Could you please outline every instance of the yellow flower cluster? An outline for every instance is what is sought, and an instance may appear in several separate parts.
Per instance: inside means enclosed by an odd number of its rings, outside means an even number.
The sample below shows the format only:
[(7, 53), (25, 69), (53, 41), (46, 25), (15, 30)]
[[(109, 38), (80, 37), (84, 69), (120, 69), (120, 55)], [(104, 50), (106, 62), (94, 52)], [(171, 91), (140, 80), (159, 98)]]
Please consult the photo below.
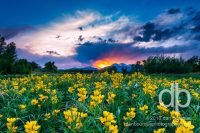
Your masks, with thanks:
[(83, 102), (84, 102), (86, 98), (87, 92), (86, 88), (79, 88), (78, 90), (78, 94), (77, 94), (79, 98), (78, 97), (78, 101)]
[(40, 101), (44, 101), (48, 99), (48, 96), (44, 96), (43, 94), (39, 94), (39, 99)]
[(100, 119), (101, 123), (107, 127), (109, 132), (112, 133), (118, 133), (118, 126), (114, 124), (116, 124), (116, 121), (115, 121), (113, 113), (111, 113), (107, 111), (103, 111), (103, 117), (100, 117)]
[(20, 110), (22, 111), (26, 109), (26, 105), (24, 104), (20, 104), (22, 105), (19, 105)]
[(12, 83), (14, 90), (18, 90), (19, 86), (17, 82), (16, 81), (12, 82)]
[(181, 118), (181, 116), (180, 112), (175, 111), (171, 111), (170, 113), (172, 118), (172, 122), (176, 127), (179, 123)]
[(108, 92), (108, 97), (106, 101), (110, 104), (110, 103), (114, 102), (114, 98), (117, 96), (112, 92)]
[(52, 89), (52, 96), (51, 100), (53, 104), (57, 104), (58, 102), (58, 98), (56, 93), (58, 92), (54, 89), (53, 91)]
[(90, 106), (95, 107), (102, 102), (102, 101), (104, 97), (105, 96), (100, 93), (102, 92), (98, 90), (94, 90), (93, 93), (94, 94), (90, 96), (91, 99)]
[(49, 113), (47, 113), (44, 115), (45, 119), (43, 120), (47, 121), (51, 116), (51, 114)]
[(148, 107), (145, 103), (145, 105), (139, 108), (140, 110), (141, 111), (145, 113), (148, 113)]
[(16, 126), (14, 126), (14, 124), (17, 119), (18, 118), (7, 118), (7, 124), (6, 125), (10, 133), (15, 133), (17, 131), (18, 127)]
[(157, 130), (153, 130), (155, 131), (152, 133), (164, 133), (165, 132), (165, 128), (161, 128)]
[(161, 113), (165, 114), (169, 112), (168, 108), (163, 104), (165, 103), (158, 103), (160, 104), (156, 107), (161, 111)]
[(76, 108), (72, 108), (71, 110), (67, 110), (63, 112), (64, 116), (66, 120), (66, 126), (67, 124), (68, 128), (73, 129), (79, 129), (83, 126), (82, 122), (82, 118), (83, 119), (87, 117), (87, 113), (80, 112), (79, 113), (77, 108)]
[(69, 93), (73, 93), (75, 89), (73, 87), (69, 87), (68, 90)]
[(18, 92), (22, 95), (26, 90), (26, 88), (23, 88)]
[(131, 121), (134, 117), (135, 119), (136, 113), (135, 112), (135, 108), (129, 108), (129, 110), (130, 111), (126, 112), (126, 116), (123, 117), (124, 121), (125, 120)]
[(31, 105), (37, 105), (38, 104), (38, 100), (37, 99), (33, 99), (31, 102)]
[(175, 132), (176, 133), (193, 133), (194, 125), (191, 124), (191, 121), (188, 121), (188, 122), (183, 119), (180, 119), (180, 123)]
[(143, 90), (145, 94), (149, 94), (151, 97), (152, 98), (155, 96), (157, 87), (156, 85), (150, 83), (150, 80), (149, 82), (150, 78), (149, 80), (146, 80), (148, 81), (143, 84)]
[(172, 124), (173, 123), (176, 127), (177, 125), (177, 128), (175, 132), (176, 133), (193, 133), (194, 126), (191, 124), (191, 121), (187, 121), (189, 122), (185, 121), (182, 117), (181, 119), (181, 115), (180, 112), (172, 111), (171, 110), (171, 114), (170, 112), (172, 118), (173, 118)]
[(200, 100), (200, 94), (193, 89), (191, 91), (192, 96), (198, 100)]
[(38, 133), (38, 129), (40, 128), (40, 125), (37, 124), (37, 121), (27, 121), (25, 125), (24, 124), (25, 132), (28, 133)]
[(95, 88), (98, 90), (102, 90), (106, 87), (104, 86), (107, 86), (107, 83), (104, 81), (100, 82), (94, 82)]
[(54, 112), (51, 114), (56, 115), (61, 111), (57, 109), (56, 109), (52, 111)]
[[(200, 80), (193, 78), (180, 78), (177, 80), (173, 80), (176, 78), (170, 78), (162, 76), (148, 76), (137, 73), (131, 74), (110, 73), (106, 72), (105, 73), (75, 74), (53, 74), (43, 75), (37, 74), (24, 77), (20, 76), (15, 78), (11, 78), (1, 75), (0, 78), (0, 99), (3, 99), (5, 103), (5, 107), (0, 110), (0, 120), (1, 132), (24, 132), (30, 133), (45, 132), (47, 129), (49, 122), (51, 127), (48, 131), (65, 132), (97, 132), (101, 130), (114, 133), (119, 131), (124, 132), (133, 132), (140, 128), (134, 129), (130, 127), (132, 122), (142, 122), (145, 113), (151, 114), (158, 112), (160, 116), (164, 115), (169, 116), (171, 115), (172, 120), (170, 122), (175, 126), (163, 128), (161, 127), (155, 129), (153, 128), (143, 128), (145, 132), (162, 133), (166, 132), (189, 133), (198, 132), (199, 122), (198, 117), (189, 117), (188, 114), (194, 113), (194, 115), (198, 116), (200, 112), (194, 112), (189, 108), (185, 108), (180, 112), (172, 111), (162, 103), (157, 103), (158, 101), (159, 92), (166, 88), (169, 89), (171, 83), (178, 83), (181, 89), (185, 88), (190, 91), (192, 98), (190, 105), (197, 109), (200, 96)], [(145, 122), (149, 123), (150, 122), (169, 122), (169, 119), (150, 120), (146, 119)], [(107, 109), (108, 111), (117, 110), (118, 116), (116, 120), (114, 114), (107, 111), (101, 111)], [(11, 118), (13, 115), (8, 108), (17, 110), (15, 112), (17, 118)], [(88, 110), (91, 116), (87, 118), (87, 113), (81, 111), (76, 108)], [(75, 107), (65, 111), (61, 111), (66, 105), (69, 107), (73, 105)], [(37, 121), (30, 121), (26, 122), (29, 118), (37, 118)], [(71, 101), (68, 99), (76, 99), (82, 103)], [(187, 115), (192, 121), (184, 119)], [(181, 95), (182, 103), (185, 96), (186, 95)], [(116, 107), (109, 105), (113, 103), (116, 104)], [(146, 105), (137, 106), (145, 102)], [(95, 126), (100, 124), (98, 130)], [(137, 108), (132, 108), (133, 103)], [(72, 87), (66, 88), (69, 84)], [(42, 122), (38, 126), (37, 122)], [(43, 107), (40, 109), (36, 107)], [(63, 119), (65, 124), (63, 126)], [(10, 102), (10, 96), (12, 99)], [(150, 106), (151, 104), (156, 106)]]
[(119, 73), (116, 73), (111, 75), (111, 79), (113, 84), (112, 86), (114, 87), (112, 88), (119, 89), (121, 85), (120, 84), (122, 83), (123, 79), (123, 74)]

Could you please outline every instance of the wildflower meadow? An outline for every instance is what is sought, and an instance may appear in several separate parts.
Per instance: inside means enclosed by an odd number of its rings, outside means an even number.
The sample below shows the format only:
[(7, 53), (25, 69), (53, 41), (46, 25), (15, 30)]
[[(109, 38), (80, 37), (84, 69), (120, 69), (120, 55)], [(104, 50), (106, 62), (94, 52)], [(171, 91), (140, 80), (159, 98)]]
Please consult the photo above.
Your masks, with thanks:
[[(122, 132), (127, 133), (131, 132), (142, 133), (166, 133), (170, 132), (181, 133), (200, 133), (200, 89), (200, 79), (191, 77), (185, 78), (176, 78), (144, 75), (140, 73), (129, 74), (111, 73), (103, 72), (105, 73), (79, 74), (81, 73), (71, 74), (60, 74), (56, 75), (50, 74), (13, 77), (2, 77), (0, 81), (0, 131), (3, 132), (13, 133), (18, 132), (34, 133), (41, 132), (49, 133), (66, 132), (84, 132), (115, 133)], [(171, 83), (179, 83), (179, 89), (187, 89), (190, 93), (192, 98), (189, 106), (185, 108), (180, 108), (178, 112), (172, 107), (166, 107), (165, 105), (170, 102), (170, 95), (165, 94), (162, 99), (165, 103), (159, 103), (158, 98), (159, 92), (164, 89), (170, 89)], [(183, 103), (187, 100), (184, 93), (179, 95), (178, 102)]]

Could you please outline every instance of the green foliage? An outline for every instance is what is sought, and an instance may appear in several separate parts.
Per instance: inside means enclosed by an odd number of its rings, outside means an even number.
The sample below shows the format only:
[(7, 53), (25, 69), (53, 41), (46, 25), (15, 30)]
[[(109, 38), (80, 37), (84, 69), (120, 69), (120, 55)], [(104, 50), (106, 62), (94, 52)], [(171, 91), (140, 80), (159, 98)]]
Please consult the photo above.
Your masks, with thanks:
[(32, 69), (32, 71), (40, 70), (41, 68), (40, 67), (36, 62), (32, 61), (30, 64)]
[(44, 67), (45, 65), (44, 70), (46, 72), (57, 72), (57, 67), (55, 66), (55, 62), (49, 62), (45, 63)]
[(6, 43), (4, 38), (0, 36), (0, 74), (29, 74), (33, 71), (34, 71), (41, 68), (39, 66), (37, 63), (33, 62), (29, 62), (25, 59), (21, 59), (17, 60), (16, 48), (16, 44), (12, 42), (8, 44)]
[(151, 56), (149, 57), (148, 58), (148, 59), (144, 61), (144, 68), (147, 73), (187, 73), (191, 72), (193, 68), (192, 65), (191, 65), (185, 61), (181, 58), (170, 57), (158, 56)]
[(12, 68), (13, 72), (13, 73), (18, 74), (30, 74), (32, 70), (32, 68), (31, 63), (30, 63), (25, 59), (19, 59), (21, 60), (17, 60), (13, 66), (13, 70)]
[[(199, 133), (200, 122), (199, 91), (200, 80), (195, 78), (191, 75), (190, 77), (177, 77), (177, 75), (171, 75), (171, 77), (167, 77), (162, 75), (141, 75), (140, 73), (128, 74), (124, 74), (114, 73), (110, 74), (106, 73), (98, 73), (84, 74), (77, 73), (73, 74), (62, 74), (34, 75), (28, 76), (0, 78), (0, 85), (1, 89), (0, 98), (0, 132), (8, 132), (7, 123), (7, 118), (18, 118), (12, 126), (18, 126), (17, 132), (21, 133), (25, 130), (24, 126), (26, 122), (35, 120), (41, 127), (38, 132), (44, 133), (65, 132), (94, 133), (98, 132), (101, 133), (105, 132), (108, 133), (107, 127), (100, 121), (100, 117), (102, 117), (104, 111), (108, 111), (114, 115), (114, 119), (118, 127), (119, 133), (127, 133), (131, 132), (138, 133), (151, 133), (160, 128), (165, 128), (165, 133), (173, 133), (178, 128), (172, 124), (173, 120), (170, 114), (176, 107), (170, 107), (166, 109), (169, 110), (165, 113), (160, 109), (158, 108), (159, 102), (159, 93), (164, 89), (170, 89), (170, 83), (177, 81), (180, 82), (179, 87), (188, 90), (191, 94), (191, 102), (189, 106), (185, 108), (179, 108), (180, 110), (181, 116), (195, 126), (193, 130), (195, 133)], [(79, 112), (87, 113), (87, 117), (81, 120), (83, 126), (80, 128), (69, 128), (69, 125), (75, 126), (77, 118), (70, 124), (65, 117), (64, 112), (73, 108), (77, 108)], [(94, 107), (89, 105), (93, 98), (91, 98), (95, 90), (99, 90), (104, 96), (101, 103)], [(79, 101), (78, 88), (86, 88), (87, 92), (85, 101)], [(126, 121), (124, 117), (130, 116), (129, 108), (135, 108), (135, 117)], [(163, 95), (163, 101), (167, 104), (171, 101), (170, 94), (167, 93)], [(144, 90), (144, 88), (152, 88), (155, 84), (158, 88), (152, 92), (156, 94), (152, 97), (150, 97), (151, 91)], [(109, 103), (107, 100), (110, 92), (115, 94), (113, 101)], [(186, 96), (180, 94), (179, 100), (183, 105), (187, 98)], [(139, 108), (145, 105), (149, 106), (146, 114)], [(38, 104), (32, 104), (33, 99), (37, 100)], [(74, 88), (73, 92), (68, 91), (70, 87)], [(23, 110), (20, 105), (26, 105)], [(54, 110), (60, 110), (55, 115)], [(129, 125), (130, 126), (125, 126), (125, 122)], [(97, 88), (96, 83), (100, 83)], [(184, 86), (189, 86), (189, 88), (184, 88)], [(56, 99), (56, 103), (52, 102)], [(49, 113), (49, 117), (45, 116)], [(117, 89), (114, 85), (117, 84)], [(45, 96), (47, 98), (41, 98)]]
[(4, 38), (0, 36), (0, 74), (11, 74), (12, 72), (12, 67), (17, 57), (16, 52), (16, 47), (15, 43), (12, 42), (8, 44), (6, 43)]
[(187, 60), (187, 63), (191, 65), (193, 68), (193, 70), (191, 71), (196, 72), (200, 72), (200, 58), (197, 56), (193, 56), (193, 57)]

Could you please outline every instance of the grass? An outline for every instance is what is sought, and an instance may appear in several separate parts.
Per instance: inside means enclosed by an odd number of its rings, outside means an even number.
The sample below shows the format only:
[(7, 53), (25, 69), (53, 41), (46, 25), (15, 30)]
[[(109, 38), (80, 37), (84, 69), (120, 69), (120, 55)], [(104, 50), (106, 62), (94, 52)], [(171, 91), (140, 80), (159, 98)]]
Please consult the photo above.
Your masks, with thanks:
[[(155, 74), (149, 75), (144, 75), (139, 73), (129, 74), (114, 73), (110, 74), (106, 73), (86, 74), (77, 73), (73, 74), (60, 74), (26, 75), (0, 76), (0, 131), (5, 132), (27, 132), (31, 130), (48, 133), (51, 132), (120, 132), (131, 132), (142, 133), (151, 132), (178, 132), (179, 130), (183, 130), (187, 132), (192, 131), (196, 133), (200, 132), (200, 106), (200, 77), (198, 74), (188, 75), (177, 75), (165, 74), (159, 75)], [(166, 107), (159, 103), (158, 97), (160, 92), (164, 89), (170, 89), (170, 85), (175, 82), (178, 83), (180, 89), (185, 89), (189, 91), (192, 97), (190, 105), (185, 108), (180, 108), (179, 112), (174, 112), (175, 108), (171, 107)], [(28, 122), (32, 122), (36, 120), (38, 128), (33, 129), (32, 126), (25, 126)], [(162, 96), (165, 103), (170, 103), (170, 95), (166, 94)], [(185, 95), (181, 94), (178, 101), (183, 104), (187, 100)], [(8, 118), (16, 118), (16, 120), (10, 122)]]

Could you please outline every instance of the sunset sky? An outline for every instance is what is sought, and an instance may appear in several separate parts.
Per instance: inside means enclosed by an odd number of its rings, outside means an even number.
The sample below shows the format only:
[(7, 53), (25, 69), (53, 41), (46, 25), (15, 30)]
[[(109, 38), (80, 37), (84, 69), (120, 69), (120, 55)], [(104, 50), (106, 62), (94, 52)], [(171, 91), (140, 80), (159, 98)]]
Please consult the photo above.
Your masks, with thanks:
[(103, 62), (109, 65), (115, 63), (125, 63), (129, 64), (134, 63), (138, 60), (142, 60), (151, 55), (158, 55), (162, 54), (172, 56), (188, 58), (194, 55), (200, 55), (200, 0), (135, 0), (0, 0), (0, 34), (6, 38), (7, 42), (15, 42), (17, 47), (18, 58), (25, 58), (30, 61), (34, 61), (42, 65), (48, 61), (54, 61), (59, 68), (66, 68), (91, 66), (95, 67)]

